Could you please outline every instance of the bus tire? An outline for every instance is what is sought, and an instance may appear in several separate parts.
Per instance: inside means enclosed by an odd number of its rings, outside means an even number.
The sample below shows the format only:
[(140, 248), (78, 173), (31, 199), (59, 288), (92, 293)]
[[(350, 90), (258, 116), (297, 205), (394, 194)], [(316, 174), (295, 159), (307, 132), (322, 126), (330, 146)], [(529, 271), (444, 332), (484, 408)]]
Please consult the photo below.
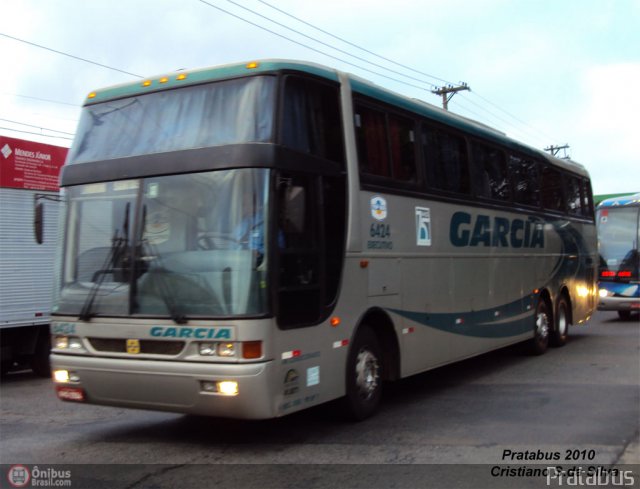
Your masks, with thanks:
[(617, 312), (620, 320), (625, 321), (629, 321), (631, 317), (631, 311), (625, 310), (620, 310)]
[(346, 380), (346, 395), (344, 399), (346, 413), (350, 419), (360, 421), (372, 416), (378, 408), (382, 394), (382, 353), (377, 336), (370, 327), (363, 325), (359, 330), (356, 337), (351, 346), (347, 361)]
[(565, 297), (561, 297), (557, 305), (553, 331), (551, 332), (550, 341), (551, 345), (555, 347), (560, 347), (565, 345), (568, 339), (570, 326), (571, 326), (571, 317), (569, 305), (567, 300)]
[(530, 341), (529, 339), (528, 352), (532, 355), (541, 355), (546, 352), (549, 342), (551, 319), (548, 306), (546, 302), (543, 298), (539, 298), (534, 317), (534, 336)]

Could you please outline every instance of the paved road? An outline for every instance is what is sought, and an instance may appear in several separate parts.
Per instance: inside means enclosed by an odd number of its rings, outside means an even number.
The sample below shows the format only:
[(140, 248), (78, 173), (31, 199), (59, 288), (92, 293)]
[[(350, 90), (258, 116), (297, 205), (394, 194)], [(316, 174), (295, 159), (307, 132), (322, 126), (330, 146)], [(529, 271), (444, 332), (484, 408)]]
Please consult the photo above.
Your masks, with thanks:
[[(9, 374), (0, 385), (0, 463), (23, 464), (29, 468), (64, 467), (51, 464), (133, 464), (108, 467), (101, 465), (72, 467), (72, 487), (213, 487), (373, 487), (548, 487), (541, 478), (528, 479), (508, 474), (523, 464), (566, 464), (586, 468), (625, 463), (640, 464), (638, 445), (640, 410), (640, 324), (636, 318), (625, 323), (612, 314), (598, 313), (586, 327), (573, 328), (570, 342), (565, 348), (551, 349), (542, 357), (523, 356), (517, 348), (509, 348), (388, 385), (382, 409), (376, 417), (355, 425), (341, 421), (329, 405), (275, 420), (255, 422), (222, 420), (172, 414), (63, 403), (56, 399), (51, 383), (26, 372)], [(7, 487), (6, 465), (0, 477), (2, 487)], [(640, 472), (635, 464), (635, 487), (640, 487)], [(552, 460), (529, 460), (546, 456)]]

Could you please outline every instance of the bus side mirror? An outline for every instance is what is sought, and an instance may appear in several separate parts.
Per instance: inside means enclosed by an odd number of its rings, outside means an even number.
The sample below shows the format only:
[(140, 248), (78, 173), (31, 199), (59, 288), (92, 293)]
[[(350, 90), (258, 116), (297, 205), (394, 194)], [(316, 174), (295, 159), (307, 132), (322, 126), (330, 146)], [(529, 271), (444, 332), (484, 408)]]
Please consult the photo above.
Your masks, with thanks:
[(306, 211), (306, 191), (304, 187), (300, 186), (292, 186), (287, 188), (285, 197), (284, 220), (284, 230), (286, 233), (297, 234), (303, 234), (305, 226), (304, 223)]
[(44, 215), (44, 207), (43, 202), (36, 202), (34, 209), (34, 231), (35, 239), (38, 244), (43, 244), (43, 235), (44, 221), (43, 223)]

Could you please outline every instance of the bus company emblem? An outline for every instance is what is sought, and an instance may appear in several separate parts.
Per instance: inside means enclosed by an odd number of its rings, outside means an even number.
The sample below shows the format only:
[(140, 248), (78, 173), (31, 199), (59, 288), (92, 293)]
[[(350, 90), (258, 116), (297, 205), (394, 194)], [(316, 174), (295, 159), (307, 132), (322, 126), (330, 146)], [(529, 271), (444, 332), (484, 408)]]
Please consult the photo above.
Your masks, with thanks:
[(371, 210), (371, 214), (373, 218), (379, 221), (386, 219), (388, 212), (387, 202), (386, 199), (380, 196), (375, 196), (370, 200)]
[(126, 345), (127, 353), (129, 354), (136, 355), (140, 353), (140, 341), (137, 339), (127, 339)]

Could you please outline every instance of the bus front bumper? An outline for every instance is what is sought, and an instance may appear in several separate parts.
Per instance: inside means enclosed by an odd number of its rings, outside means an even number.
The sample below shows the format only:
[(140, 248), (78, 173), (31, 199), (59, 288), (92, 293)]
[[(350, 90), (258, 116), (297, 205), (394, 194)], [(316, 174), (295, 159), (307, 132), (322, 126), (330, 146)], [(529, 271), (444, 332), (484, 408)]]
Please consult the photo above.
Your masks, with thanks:
[[(217, 364), (102, 358), (84, 356), (51, 354), (51, 364), (58, 397), (63, 400), (81, 401), (94, 404), (185, 413), (210, 416), (246, 419), (265, 419), (277, 416), (274, 395), (269, 389), (273, 366), (272, 362), (245, 364)], [(215, 388), (224, 382), (237, 383), (237, 393), (230, 390), (219, 392)], [(67, 372), (69, 380), (61, 382), (54, 377), (58, 371)]]
[(607, 298), (600, 297), (598, 304), (598, 310), (603, 311), (628, 311), (632, 312), (636, 311), (640, 311), (640, 298), (616, 297), (605, 297)]
[(599, 293), (598, 310), (603, 311), (640, 311), (640, 284), (634, 283), (619, 283), (599, 282)]

